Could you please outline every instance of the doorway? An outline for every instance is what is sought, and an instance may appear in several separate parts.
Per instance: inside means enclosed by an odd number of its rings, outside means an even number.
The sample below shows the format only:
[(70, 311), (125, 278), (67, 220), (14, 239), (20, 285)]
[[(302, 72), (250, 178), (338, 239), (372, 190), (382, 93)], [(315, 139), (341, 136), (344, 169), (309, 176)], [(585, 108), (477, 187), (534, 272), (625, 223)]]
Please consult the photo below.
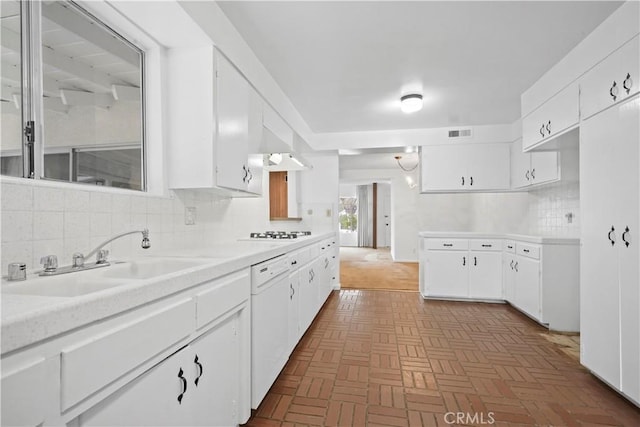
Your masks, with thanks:
[(362, 184), (340, 184), (339, 224), (340, 236), (340, 246), (350, 247), (387, 248), (391, 247), (391, 187), (389, 183), (383, 182), (375, 182)]

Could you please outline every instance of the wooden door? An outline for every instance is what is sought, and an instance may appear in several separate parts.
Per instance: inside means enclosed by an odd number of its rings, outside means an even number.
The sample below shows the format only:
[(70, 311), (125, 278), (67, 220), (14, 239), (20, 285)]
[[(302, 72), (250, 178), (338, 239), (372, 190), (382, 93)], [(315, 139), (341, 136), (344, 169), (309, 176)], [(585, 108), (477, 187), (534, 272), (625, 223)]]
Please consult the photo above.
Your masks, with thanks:
[(278, 171), (276, 172), (269, 172), (269, 193), (270, 215), (270, 219), (279, 219), (288, 217), (288, 186), (287, 188), (288, 175), (288, 171)]

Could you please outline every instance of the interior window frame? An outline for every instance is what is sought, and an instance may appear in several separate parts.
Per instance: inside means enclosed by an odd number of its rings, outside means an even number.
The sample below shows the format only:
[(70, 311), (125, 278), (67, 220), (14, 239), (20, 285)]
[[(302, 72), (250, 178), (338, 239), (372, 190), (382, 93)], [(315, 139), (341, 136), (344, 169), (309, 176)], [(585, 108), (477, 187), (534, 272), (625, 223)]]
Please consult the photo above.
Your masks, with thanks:
[[(91, 187), (86, 183), (72, 181), (70, 169), (70, 181), (49, 178), (45, 176), (44, 156), (53, 150), (57, 152), (65, 148), (47, 147), (44, 129), (44, 102), (42, 82), (43, 71), (41, 30), (42, 26), (42, 10), (40, 2), (20, 0), (21, 28), (21, 62), (22, 142), (22, 150), (23, 178), (57, 182), (63, 184), (71, 183)], [(122, 189), (139, 193), (148, 193), (148, 163), (146, 102), (147, 98), (146, 65), (146, 50), (132, 41), (121, 31), (117, 31), (104, 20), (73, 0), (59, 0), (107, 31), (117, 39), (136, 51), (140, 57), (140, 148), (141, 165), (140, 188)], [(31, 124), (32, 139), (26, 133)], [(124, 143), (114, 144), (112, 148), (128, 145)], [(67, 148), (71, 157), (73, 150)]]

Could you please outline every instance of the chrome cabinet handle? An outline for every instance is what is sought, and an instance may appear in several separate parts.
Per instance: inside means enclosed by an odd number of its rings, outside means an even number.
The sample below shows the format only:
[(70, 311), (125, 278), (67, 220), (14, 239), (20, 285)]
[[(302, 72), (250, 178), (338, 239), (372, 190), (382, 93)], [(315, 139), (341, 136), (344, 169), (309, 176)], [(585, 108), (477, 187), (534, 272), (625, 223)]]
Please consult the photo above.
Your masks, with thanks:
[(251, 181), (253, 177), (252, 173), (248, 167), (247, 169), (248, 177), (246, 183), (247, 181), (247, 185)]
[(473, 178), (471, 175), (470, 180), (470, 186), (473, 186)]
[(515, 261), (511, 260), (510, 265), (510, 266), (513, 271), (514, 267), (514, 262)]
[(517, 272), (519, 271), (518, 268), (518, 262), (516, 262), (514, 266), (514, 270)]
[(474, 256), (474, 266), (477, 266), (477, 257)]
[(630, 230), (628, 226), (625, 229), (625, 230), (622, 235), (622, 239), (625, 244), (626, 247), (629, 247), (630, 243), (631, 242), (624, 237), (629, 234)]
[(465, 182), (464, 177), (465, 176), (461, 177), (461, 185), (464, 186)]
[(535, 169), (534, 167), (531, 171), (531, 178), (534, 179), (535, 179)]
[[(611, 243), (612, 246), (616, 245), (615, 244), (615, 229), (613, 225), (608, 233), (608, 238)], [(612, 237), (613, 234), (613, 239)]]
[(248, 182), (246, 181), (248, 174), (248, 170), (244, 164), (242, 167), (244, 174), (243, 178), (242, 179), (243, 183), (244, 183)]
[(203, 366), (199, 361), (199, 359), (198, 355), (196, 355), (194, 361), (198, 368), (198, 375), (194, 381), (195, 385), (198, 386), (199, 380), (202, 377), (203, 373)]
[(614, 81), (611, 87), (609, 92), (611, 97), (612, 97), (614, 102), (616, 101), (618, 93), (618, 90), (617, 83)]
[(180, 405), (183, 398), (183, 397), (187, 390), (187, 381), (184, 375), (182, 368), (179, 369), (178, 377), (181, 381), (182, 385), (182, 392), (178, 395), (177, 399)]
[(463, 257), (463, 261), (462, 265), (465, 266), (466, 264), (466, 257)]
[(625, 90), (627, 95), (629, 94), (632, 87), (633, 83), (630, 73), (628, 73), (624, 81), (623, 82), (623, 87)]
[(526, 180), (529, 181), (530, 179), (530, 172), (528, 169), (525, 174)]
[(294, 290), (292, 284), (290, 284), (290, 300), (292, 300), (294, 294)]
[(551, 133), (550, 127), (551, 125), (551, 121), (549, 120), (545, 127), (548, 135), (552, 134)]
[(545, 127), (544, 124), (543, 124), (540, 129), (539, 132), (543, 138), (545, 135), (544, 131)]

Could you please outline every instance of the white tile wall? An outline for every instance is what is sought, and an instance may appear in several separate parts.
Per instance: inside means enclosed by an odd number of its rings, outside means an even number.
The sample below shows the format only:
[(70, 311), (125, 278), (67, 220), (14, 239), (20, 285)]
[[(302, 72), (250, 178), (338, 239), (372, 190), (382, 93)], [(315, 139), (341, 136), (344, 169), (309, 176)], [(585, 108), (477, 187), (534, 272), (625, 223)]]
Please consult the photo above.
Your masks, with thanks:
[[(40, 270), (39, 260), (42, 256), (53, 254), (58, 255), (59, 265), (70, 265), (73, 253), (78, 252), (86, 253), (115, 234), (147, 227), (150, 231), (151, 248), (146, 252), (140, 248), (141, 237), (133, 235), (122, 238), (108, 245), (112, 259), (123, 259), (164, 250), (203, 244), (208, 241), (225, 241), (248, 236), (249, 232), (271, 229), (324, 231), (337, 221), (334, 206), (312, 206), (314, 214), (308, 215), (300, 222), (269, 222), (268, 217), (268, 199), (263, 197), (240, 199), (224, 198), (213, 193), (179, 190), (162, 197), (108, 189), (86, 189), (52, 182), (14, 179), (2, 177), (0, 181), (1, 205), (1, 231), (2, 251), (0, 255), (0, 273), (5, 276), (9, 262), (26, 262), (29, 270)], [(196, 207), (196, 224), (188, 226), (184, 223), (186, 205)], [(264, 192), (268, 195), (268, 173), (263, 179)], [(326, 216), (327, 210), (331, 210), (331, 217)]]
[[(580, 214), (579, 183), (562, 181), (543, 188), (530, 192), (530, 202), (529, 206), (531, 221), (531, 233), (548, 236), (569, 237), (580, 237)], [(572, 214), (571, 223), (567, 217), (568, 214)]]

